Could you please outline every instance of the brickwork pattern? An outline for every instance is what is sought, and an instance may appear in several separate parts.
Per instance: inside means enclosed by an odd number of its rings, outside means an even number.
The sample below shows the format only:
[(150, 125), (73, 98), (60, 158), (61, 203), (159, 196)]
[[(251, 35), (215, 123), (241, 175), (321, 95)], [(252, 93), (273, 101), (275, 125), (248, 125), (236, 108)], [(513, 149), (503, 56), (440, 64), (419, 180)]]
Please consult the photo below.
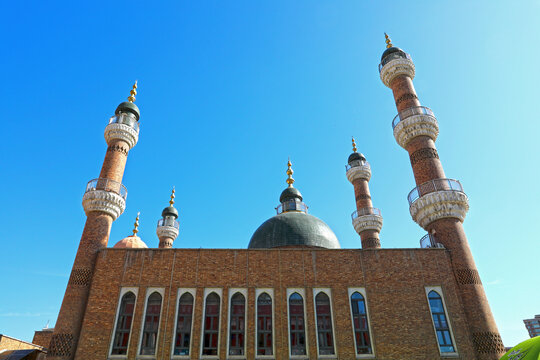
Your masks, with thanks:
[(478, 271), (474, 269), (457, 269), (455, 272), (456, 278), (459, 284), (464, 285), (470, 284), (474, 284), (481, 285), (482, 284)]
[(92, 274), (92, 270), (88, 268), (82, 268), (78, 269), (73, 269), (69, 280), (68, 284), (75, 285), (88, 286), (90, 283)]
[(49, 356), (66, 357), (70, 357), (72, 353), (74, 344), (73, 343), (74, 338), (73, 334), (63, 333), (55, 333), (51, 339), (50, 347), (48, 353)]
[(337, 359), (355, 359), (355, 352), (348, 294), (348, 288), (359, 287), (365, 288), (376, 359), (440, 359), (438, 346), (425, 293), (425, 286), (442, 286), (443, 292), (459, 355), (464, 359), (475, 359), (473, 345), (458, 294), (458, 286), (453, 276), (448, 252), (443, 249), (401, 249), (351, 250), (291, 249), (262, 250), (188, 249), (106, 249), (99, 252), (77, 352), (75, 359), (104, 359), (108, 356), (121, 287), (138, 287), (138, 292), (127, 359), (135, 359), (138, 352), (143, 322), (145, 296), (147, 287), (165, 288), (156, 359), (168, 359), (171, 355), (174, 337), (178, 288), (196, 288), (193, 328), (190, 359), (199, 359), (201, 350), (201, 329), (205, 288), (222, 288), (219, 359), (227, 359), (229, 288), (247, 288), (246, 359), (255, 359), (255, 288), (272, 288), (274, 292), (274, 340), (277, 360), (289, 359), (287, 303), (286, 292), (288, 288), (304, 288), (305, 295), (308, 359), (318, 359), (313, 294), (313, 288), (330, 288), (332, 293), (332, 308)]
[(32, 343), (43, 347), (45, 348), (49, 348), (51, 340), (53, 333), (53, 329), (46, 329), (48, 330), (36, 331), (35, 331)]
[(30, 343), (14, 338), (1, 334), (0, 335), (0, 354), (4, 350), (14, 350), (37, 349), (42, 349), (42, 346), (39, 344)]
[(414, 165), (419, 162), (423, 160), (430, 159), (438, 159), (439, 157), (436, 149), (430, 148), (423, 148), (425, 149), (421, 149), (417, 150), (410, 155), (410, 161), (412, 165)]
[(473, 342), (477, 353), (481, 354), (498, 353), (505, 352), (503, 343), (501, 338), (498, 333), (488, 332), (480, 332), (478, 333), (473, 333)]

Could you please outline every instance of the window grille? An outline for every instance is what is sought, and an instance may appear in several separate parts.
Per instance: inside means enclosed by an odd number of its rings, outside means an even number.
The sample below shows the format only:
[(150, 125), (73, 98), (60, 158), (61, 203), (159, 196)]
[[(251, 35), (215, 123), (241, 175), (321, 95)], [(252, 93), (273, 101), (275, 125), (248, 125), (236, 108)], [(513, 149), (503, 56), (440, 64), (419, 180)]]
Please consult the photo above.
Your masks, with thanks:
[(144, 320), (144, 324), (141, 347), (140, 352), (141, 355), (155, 355), (159, 325), (161, 308), (162, 296), (158, 292), (154, 292), (148, 298), (146, 311)]
[(133, 292), (128, 292), (122, 297), (118, 316), (111, 355), (126, 355), (127, 353), (131, 327), (132, 323), (136, 297)]
[(430, 308), (435, 328), (437, 338), (439, 346), (441, 352), (456, 352), (453, 344), (449, 326), (447, 320), (441, 296), (437, 292), (433, 290), (429, 292), (428, 296)]
[(356, 354), (372, 354), (372, 350), (369, 331), (367, 314), (366, 309), (365, 300), (363, 296), (358, 292), (354, 292), (351, 296), (351, 305), (352, 309), (353, 323), (356, 347)]
[(230, 333), (229, 346), (229, 355), (244, 355), (245, 327), (245, 297), (241, 293), (237, 293), (231, 297), (231, 303), (230, 320), (229, 329)]
[(334, 355), (334, 346), (332, 324), (330, 301), (328, 295), (323, 292), (319, 292), (315, 298), (316, 312), (318, 339), (319, 355)]
[(202, 355), (212, 355), (217, 356), (218, 354), (219, 320), (220, 306), (220, 298), (214, 291), (208, 295), (206, 299), (204, 324), (203, 345)]
[(192, 293), (186, 292), (180, 297), (179, 301), (177, 321), (176, 334), (174, 349), (174, 355), (189, 355), (190, 353), (191, 328), (192, 324), (193, 310), (194, 299)]
[(273, 327), (272, 320), (272, 299), (266, 292), (259, 295), (257, 302), (257, 355), (273, 355)]
[(289, 298), (289, 312), (290, 332), (291, 356), (298, 355), (306, 355), (306, 349), (304, 315), (304, 306), (303, 299), (301, 295), (295, 292)]

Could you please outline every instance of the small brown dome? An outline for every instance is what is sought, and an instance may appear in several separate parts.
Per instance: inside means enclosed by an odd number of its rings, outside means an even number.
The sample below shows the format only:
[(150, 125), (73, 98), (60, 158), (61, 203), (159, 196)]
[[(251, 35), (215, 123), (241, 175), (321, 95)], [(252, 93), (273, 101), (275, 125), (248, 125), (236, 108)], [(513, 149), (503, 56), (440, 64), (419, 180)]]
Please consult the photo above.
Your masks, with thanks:
[(139, 237), (135, 235), (131, 235), (121, 240), (115, 244), (113, 248), (148, 248), (148, 247)]

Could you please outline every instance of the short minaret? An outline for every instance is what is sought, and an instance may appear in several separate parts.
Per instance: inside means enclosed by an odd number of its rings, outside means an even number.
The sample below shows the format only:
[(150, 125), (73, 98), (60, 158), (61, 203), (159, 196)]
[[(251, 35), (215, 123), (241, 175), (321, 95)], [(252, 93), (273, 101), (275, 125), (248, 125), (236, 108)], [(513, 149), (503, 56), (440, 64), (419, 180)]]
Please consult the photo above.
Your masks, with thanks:
[(392, 123), (394, 136), (399, 145), (408, 152), (417, 187), (412, 190), (408, 197), (412, 218), (432, 236), (433, 240), (443, 245), (449, 250), (456, 281), (459, 286), (461, 301), (469, 325), (471, 340), (479, 359), (499, 359), (504, 352), (504, 347), (488, 303), (462, 224), (469, 206), (467, 197), (459, 181), (446, 178), (435, 144), (439, 129), (434, 113), (428, 108), (421, 105), (413, 85), (415, 67), (409, 55), (402, 50), (392, 45), (389, 37), (385, 33), (387, 48), (382, 56), (379, 68), (381, 81), (388, 87), (392, 89), (398, 113)]
[(368, 183), (371, 176), (371, 171), (370, 166), (363, 154), (357, 152), (356, 144), (354, 138), (352, 138), (353, 152), (348, 159), (348, 165), (346, 165), (346, 175), (348, 180), (353, 184), (354, 188), (357, 209), (352, 215), (353, 226), (361, 238), (362, 249), (375, 248), (381, 248), (379, 234), (383, 224), (383, 220), (380, 210), (373, 207)]
[(177, 220), (178, 216), (178, 211), (174, 207), (175, 189), (173, 188), (170, 199), (169, 204), (171, 204), (162, 211), (162, 218), (158, 221), (156, 233), (160, 241), (159, 244), (159, 248), (172, 248), (173, 242), (177, 238), (179, 231), (179, 224)]
[(294, 187), (293, 185), (295, 181), (293, 177), (292, 164), (289, 158), (287, 165), (287, 169), (286, 171), (287, 177), (286, 182), (288, 186), (281, 194), (279, 200), (281, 204), (276, 208), (278, 214), (294, 211), (294, 212), (298, 212), (307, 213), (308, 208), (306, 204), (303, 202), (303, 198), (299, 190)]
[(108, 147), (99, 178), (92, 180), (87, 184), (82, 203), (87, 218), (66, 290), (47, 355), (47, 359), (72, 359), (76, 356), (75, 351), (78, 341), (85, 311), (97, 253), (101, 249), (107, 247), (112, 222), (123, 213), (126, 203), (127, 190), (122, 183), (123, 176), (128, 154), (138, 141), (140, 113), (138, 107), (134, 104), (137, 86), (135, 82), (127, 102), (120, 103), (105, 129), (105, 137)]

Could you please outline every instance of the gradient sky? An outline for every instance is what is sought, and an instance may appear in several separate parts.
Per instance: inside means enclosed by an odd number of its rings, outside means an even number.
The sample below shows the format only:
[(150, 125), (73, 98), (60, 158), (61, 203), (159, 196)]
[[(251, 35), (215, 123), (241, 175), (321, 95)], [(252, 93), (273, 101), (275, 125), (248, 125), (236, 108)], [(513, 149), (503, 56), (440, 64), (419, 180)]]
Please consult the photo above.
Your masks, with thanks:
[(129, 192), (126, 212), (113, 224), (109, 246), (130, 234), (137, 211), (141, 211), (140, 236), (151, 247), (157, 247), (156, 223), (175, 185), (181, 226), (175, 248), (245, 248), (257, 226), (274, 214), (281, 190), (285, 188), (286, 157), (291, 156), (296, 182), (312, 214), (324, 220), (334, 230), (343, 248), (358, 248), (361, 240), (352, 227), (350, 215), (355, 208), (353, 188), (344, 175), (352, 134), (372, 166), (371, 190), (374, 205), (382, 210), (384, 223), (380, 241), (385, 248), (416, 248), (425, 232), (410, 218), (406, 196), (415, 185), (407, 153), (394, 141), (391, 124), (396, 112), (391, 91), (380, 82), (377, 66), (384, 48), (383, 31), (389, 32), (395, 45), (410, 53), (416, 65), (415, 86), (422, 104), (434, 110), (441, 130), (436, 144), (447, 176), (461, 181), (470, 200), (470, 209), (464, 225), (497, 324), (507, 347), (529, 338), (522, 320), (540, 313), (539, 246), (537, 229), (539, 222), (538, 112), (540, 1), (385, 1), (236, 1), (104, 2), (7, 2), (0, 5), (1, 70), (0, 105), (3, 128), (0, 146), (0, 224), (2, 291), (0, 298), (0, 333), (29, 341), (49, 321), (54, 327), (85, 220), (81, 201), (86, 182), (97, 177), (107, 148), (102, 133), (117, 104), (125, 100), (135, 78), (140, 82), (136, 104), (141, 108), (140, 141), (130, 153), (123, 181)]

